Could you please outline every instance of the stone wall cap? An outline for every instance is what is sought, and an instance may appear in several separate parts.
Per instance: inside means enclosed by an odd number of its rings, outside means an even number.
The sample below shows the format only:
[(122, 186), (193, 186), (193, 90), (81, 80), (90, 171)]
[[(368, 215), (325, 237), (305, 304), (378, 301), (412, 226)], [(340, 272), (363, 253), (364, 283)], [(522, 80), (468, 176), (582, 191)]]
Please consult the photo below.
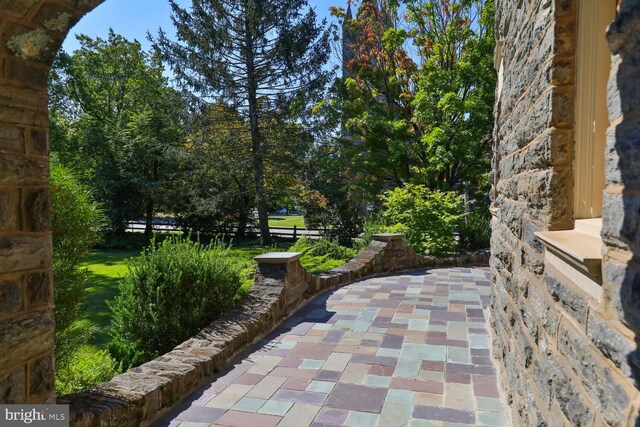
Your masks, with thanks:
[(381, 234), (376, 234), (372, 235), (373, 239), (377, 241), (386, 242), (399, 240), (403, 240), (404, 236), (404, 234), (400, 233), (379, 233)]
[(285, 264), (293, 262), (300, 259), (303, 253), (299, 252), (275, 252), (273, 253), (268, 253), (261, 255), (255, 257), (254, 260), (260, 264)]

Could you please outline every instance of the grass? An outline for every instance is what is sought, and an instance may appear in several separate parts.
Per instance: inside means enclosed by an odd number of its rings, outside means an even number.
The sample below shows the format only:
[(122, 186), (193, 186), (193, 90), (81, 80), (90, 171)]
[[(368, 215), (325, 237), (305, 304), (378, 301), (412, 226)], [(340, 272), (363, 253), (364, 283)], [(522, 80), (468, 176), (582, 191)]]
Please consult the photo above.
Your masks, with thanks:
[(299, 228), (305, 227), (304, 219), (302, 215), (292, 215), (288, 216), (269, 216), (269, 226), (274, 227), (289, 227), (293, 228), (295, 225)]
[(90, 273), (89, 285), (84, 306), (87, 316), (87, 321), (91, 322), (97, 329), (88, 344), (101, 349), (105, 349), (109, 338), (108, 331), (110, 326), (111, 312), (107, 304), (118, 294), (118, 282), (127, 272), (126, 260), (139, 256), (140, 250), (101, 250), (93, 253), (82, 263), (82, 267), (87, 268)]

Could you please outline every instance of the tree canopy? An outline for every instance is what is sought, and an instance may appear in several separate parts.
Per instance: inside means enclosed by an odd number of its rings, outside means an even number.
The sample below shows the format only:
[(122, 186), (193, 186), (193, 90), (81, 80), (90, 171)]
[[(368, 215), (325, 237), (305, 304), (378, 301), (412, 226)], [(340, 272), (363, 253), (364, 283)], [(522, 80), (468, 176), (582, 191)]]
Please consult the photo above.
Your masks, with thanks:
[(200, 102), (210, 103), (214, 101), (227, 104), (248, 121), (250, 135), (255, 194), (263, 243), (270, 243), (268, 223), (268, 199), (265, 184), (268, 172), (265, 162), (269, 145), (265, 143), (266, 133), (279, 132), (272, 125), (282, 125), (286, 122), (293, 123), (306, 113), (314, 97), (320, 95), (330, 74), (324, 67), (330, 56), (329, 33), (325, 22), (318, 23), (315, 11), (309, 7), (307, 0), (284, 0), (276, 2), (264, 0), (244, 0), (233, 2), (222, 0), (192, 0), (190, 11), (171, 0), (172, 20), (177, 32), (177, 41), (172, 40), (161, 29), (156, 41), (164, 59), (170, 64), (179, 84), (189, 89)]
[(128, 220), (146, 215), (149, 227), (157, 204), (162, 202), (168, 184), (172, 150), (180, 141), (186, 105), (181, 95), (167, 84), (161, 59), (157, 52), (145, 52), (138, 41), (129, 41), (110, 30), (107, 40), (79, 35), (80, 48), (70, 55), (63, 52), (57, 57), (52, 70), (49, 88), (52, 137), (52, 149), (64, 164), (82, 172), (83, 179), (90, 184), (108, 214), (113, 229), (123, 231)]
[(327, 107), (343, 119), (344, 135), (339, 141), (343, 156), (349, 160), (348, 170), (356, 187), (368, 194), (378, 194), (383, 188), (398, 187), (405, 183), (423, 184), (433, 189), (464, 189), (477, 186), (486, 181), (491, 147), (487, 137), (492, 132), (494, 92), (496, 77), (492, 62), (494, 45), (492, 0), (410, 0), (381, 2), (364, 0), (354, 16), (340, 8), (333, 8), (333, 14), (341, 20), (350, 57), (345, 58), (345, 75), (333, 89)]

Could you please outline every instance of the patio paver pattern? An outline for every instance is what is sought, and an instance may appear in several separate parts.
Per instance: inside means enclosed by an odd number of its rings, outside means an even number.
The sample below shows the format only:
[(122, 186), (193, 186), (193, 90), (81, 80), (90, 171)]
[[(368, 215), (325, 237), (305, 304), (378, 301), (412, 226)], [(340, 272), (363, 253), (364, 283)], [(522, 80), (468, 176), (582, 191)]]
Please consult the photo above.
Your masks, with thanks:
[(485, 425), (498, 427), (510, 425), (497, 384), (496, 368), (490, 355), (490, 340), (485, 310), (491, 297), (488, 268), (457, 268), (434, 270), (365, 280), (334, 290), (315, 299), (259, 344), (252, 352), (237, 359), (232, 369), (197, 392), (157, 424), (173, 426), (301, 427), (340, 426), (372, 427)]

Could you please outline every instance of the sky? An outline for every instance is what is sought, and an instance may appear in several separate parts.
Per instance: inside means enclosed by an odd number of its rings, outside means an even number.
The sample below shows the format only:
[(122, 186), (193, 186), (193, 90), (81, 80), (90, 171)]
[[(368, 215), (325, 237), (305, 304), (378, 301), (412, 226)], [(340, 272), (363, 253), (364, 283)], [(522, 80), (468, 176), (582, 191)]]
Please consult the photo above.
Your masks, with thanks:
[[(146, 50), (149, 46), (146, 36), (148, 31), (157, 36), (158, 28), (162, 27), (169, 35), (175, 34), (170, 18), (170, 8), (168, 0), (107, 0), (80, 20), (69, 33), (63, 45), (63, 49), (70, 53), (79, 47), (75, 34), (85, 34), (93, 38), (97, 37), (106, 38), (110, 27), (118, 34), (122, 35), (129, 39), (137, 39)], [(333, 5), (346, 6), (346, 0), (309, 0), (310, 7), (315, 7), (319, 18), (331, 19), (328, 8)], [(191, 3), (190, 0), (177, 0), (178, 4), (188, 8)]]

